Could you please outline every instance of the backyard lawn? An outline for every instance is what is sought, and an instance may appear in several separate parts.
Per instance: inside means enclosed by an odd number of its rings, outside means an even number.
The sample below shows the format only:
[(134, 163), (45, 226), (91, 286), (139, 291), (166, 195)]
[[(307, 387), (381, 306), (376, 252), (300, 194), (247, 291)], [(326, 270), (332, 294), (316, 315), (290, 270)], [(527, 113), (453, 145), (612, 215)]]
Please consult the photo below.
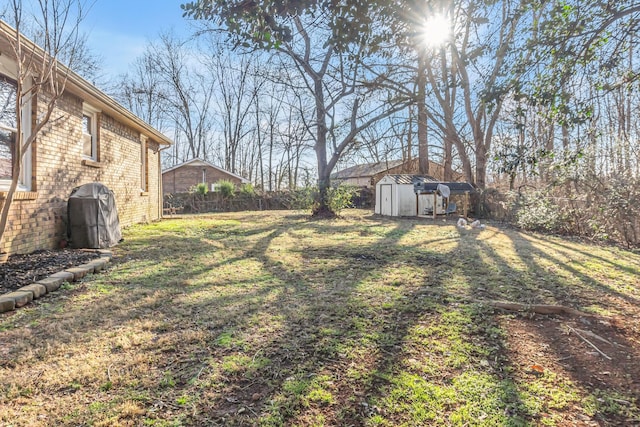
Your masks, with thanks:
[[(262, 426), (601, 425), (640, 425), (640, 253), (562, 238), (527, 234), (493, 223), (483, 230), (459, 229), (454, 221), (380, 218), (367, 211), (343, 211), (343, 219), (315, 221), (294, 211), (226, 213), (172, 219), (127, 229), (108, 270), (63, 288), (17, 311), (0, 315), (0, 426)], [(504, 310), (496, 302), (518, 302), (525, 311)], [(540, 314), (542, 304), (555, 306), (559, 314)]]

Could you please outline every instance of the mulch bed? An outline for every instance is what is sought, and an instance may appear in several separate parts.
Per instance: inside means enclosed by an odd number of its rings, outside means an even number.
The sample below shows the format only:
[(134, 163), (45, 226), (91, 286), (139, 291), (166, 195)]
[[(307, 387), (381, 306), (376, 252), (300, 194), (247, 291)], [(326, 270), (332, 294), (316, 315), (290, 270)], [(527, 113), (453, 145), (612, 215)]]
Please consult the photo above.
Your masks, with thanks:
[(99, 253), (80, 249), (63, 249), (61, 250), (43, 250), (34, 252), (30, 254), (16, 255), (10, 256), (6, 262), (0, 264), (0, 295), (7, 292), (10, 292), (65, 269), (77, 266), (91, 261), (99, 257)]

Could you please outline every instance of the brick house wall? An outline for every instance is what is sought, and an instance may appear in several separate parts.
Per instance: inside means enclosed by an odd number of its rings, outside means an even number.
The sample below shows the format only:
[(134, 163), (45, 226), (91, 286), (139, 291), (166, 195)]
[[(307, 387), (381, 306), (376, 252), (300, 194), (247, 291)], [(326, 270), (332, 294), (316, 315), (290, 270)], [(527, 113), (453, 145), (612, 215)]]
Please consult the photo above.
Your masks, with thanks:
[(207, 164), (202, 161), (197, 160), (192, 163), (188, 162), (182, 165), (163, 172), (162, 177), (162, 183), (164, 194), (187, 192), (193, 187), (203, 182), (203, 178), (207, 184), (207, 188), (211, 191), (211, 185), (221, 180), (227, 180), (232, 182), (237, 185), (242, 184), (242, 179), (239, 177)]
[[(31, 191), (17, 191), (14, 196), (0, 250), (9, 254), (28, 253), (41, 249), (55, 249), (67, 235), (67, 201), (74, 188), (87, 183), (101, 182), (114, 192), (121, 226), (125, 227), (137, 223), (156, 220), (162, 217), (162, 188), (160, 158), (160, 147), (172, 144), (171, 140), (166, 137), (69, 69), (65, 95), (57, 100), (56, 107), (47, 126), (38, 134), (30, 149), (31, 157)], [(83, 146), (83, 116), (89, 107), (93, 108), (96, 142), (95, 159), (85, 157)], [(42, 117), (46, 109), (46, 93), (41, 92), (31, 103), (31, 129), (35, 127), (36, 117)], [(3, 36), (11, 33), (6, 25), (0, 21), (0, 54), (6, 70), (12, 55)], [(0, 190), (0, 207), (4, 205), (7, 195), (6, 190)], [(6, 78), (16, 80), (10, 74)], [(60, 69), (65, 70), (64, 65), (59, 65)]]
[(142, 138), (140, 133), (120, 123), (114, 117), (100, 113), (98, 136), (98, 162), (89, 162), (84, 159), (81, 139), (82, 99), (68, 95), (60, 99), (52, 117), (60, 118), (38, 137), (32, 148), (32, 192), (17, 192), (13, 202), (1, 250), (10, 254), (32, 252), (36, 250), (56, 248), (66, 236), (67, 200), (73, 188), (89, 182), (101, 182), (114, 192), (121, 226), (125, 227), (131, 224), (156, 220), (161, 217), (159, 144), (152, 140), (145, 141), (147, 186), (142, 190)]

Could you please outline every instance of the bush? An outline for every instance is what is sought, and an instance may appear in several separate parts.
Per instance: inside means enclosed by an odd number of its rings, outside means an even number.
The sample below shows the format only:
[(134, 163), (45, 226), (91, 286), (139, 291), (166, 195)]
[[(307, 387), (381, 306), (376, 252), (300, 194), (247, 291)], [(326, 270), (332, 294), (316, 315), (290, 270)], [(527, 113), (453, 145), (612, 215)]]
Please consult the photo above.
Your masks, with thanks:
[(255, 196), (256, 192), (254, 186), (250, 183), (246, 183), (241, 185), (240, 190), (240, 194), (246, 196)]
[(595, 240), (615, 242), (630, 247), (640, 247), (640, 179), (629, 175), (603, 177), (592, 174), (583, 174), (549, 185), (543, 190), (537, 190), (529, 186), (518, 191), (502, 193), (495, 190), (488, 190), (483, 193), (483, 202), (492, 218), (507, 221), (523, 229), (542, 232), (568, 234), (590, 238)]
[(236, 188), (234, 183), (228, 180), (221, 180), (216, 183), (217, 192), (218, 190), (224, 198), (230, 198), (234, 196), (235, 194)]
[(331, 209), (335, 214), (339, 214), (344, 209), (353, 207), (352, 201), (354, 197), (358, 192), (358, 188), (357, 187), (341, 184), (339, 186), (330, 188), (328, 194), (328, 204)]
[[(343, 209), (353, 207), (352, 201), (354, 197), (358, 192), (358, 188), (353, 186), (343, 185), (342, 184), (336, 187), (329, 188), (327, 195), (329, 208), (336, 214), (339, 214)], [(292, 208), (299, 210), (313, 210), (318, 206), (319, 190), (317, 186), (307, 186), (294, 191), (292, 195)]]
[(524, 229), (535, 231), (539, 231), (555, 233), (565, 231), (565, 222), (566, 218), (563, 217), (562, 210), (551, 201), (548, 196), (542, 192), (537, 191), (529, 194), (522, 194), (519, 206), (516, 212), (516, 225)]
[(600, 221), (589, 221), (591, 227), (596, 236), (605, 239), (612, 239), (628, 246), (640, 246), (640, 178), (624, 176), (611, 176), (606, 180), (599, 181), (595, 179), (591, 181), (597, 183), (591, 199), (592, 210), (598, 212), (590, 218), (597, 217)]
[(205, 196), (208, 192), (208, 187), (207, 183), (200, 183), (193, 187), (192, 186), (191, 192), (197, 194)]
[(314, 205), (318, 192), (317, 187), (307, 186), (294, 190), (291, 195), (291, 207), (292, 209), (305, 211), (313, 209)]

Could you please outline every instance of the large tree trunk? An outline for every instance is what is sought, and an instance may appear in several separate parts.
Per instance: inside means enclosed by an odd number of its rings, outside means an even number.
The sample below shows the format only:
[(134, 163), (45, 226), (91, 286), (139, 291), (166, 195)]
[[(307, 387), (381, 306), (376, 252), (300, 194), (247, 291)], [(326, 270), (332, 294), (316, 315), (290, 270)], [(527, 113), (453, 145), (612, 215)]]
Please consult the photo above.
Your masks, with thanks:
[(315, 149), (317, 161), (318, 173), (318, 184), (319, 196), (317, 200), (318, 204), (313, 213), (314, 216), (324, 217), (327, 216), (335, 216), (329, 206), (328, 195), (328, 191), (330, 184), (330, 169), (327, 162), (327, 132), (323, 85), (321, 80), (317, 79), (314, 86), (316, 109), (316, 120), (317, 128)]
[(478, 136), (483, 142), (476, 144), (476, 178), (475, 183), (479, 188), (484, 189), (486, 185), (486, 179), (487, 157), (487, 146), (484, 142), (484, 135)]
[(452, 142), (445, 136), (443, 140), (444, 146), (444, 154), (443, 175), (443, 179), (448, 182), (453, 180), (453, 172), (452, 165), (453, 161), (452, 148)]
[(417, 96), (418, 122), (419, 170), (421, 175), (429, 175), (429, 170), (428, 141), (427, 122), (428, 118), (426, 104), (426, 81), (425, 60), (423, 55), (419, 55), (418, 64), (418, 74), (417, 78), (418, 90)]

